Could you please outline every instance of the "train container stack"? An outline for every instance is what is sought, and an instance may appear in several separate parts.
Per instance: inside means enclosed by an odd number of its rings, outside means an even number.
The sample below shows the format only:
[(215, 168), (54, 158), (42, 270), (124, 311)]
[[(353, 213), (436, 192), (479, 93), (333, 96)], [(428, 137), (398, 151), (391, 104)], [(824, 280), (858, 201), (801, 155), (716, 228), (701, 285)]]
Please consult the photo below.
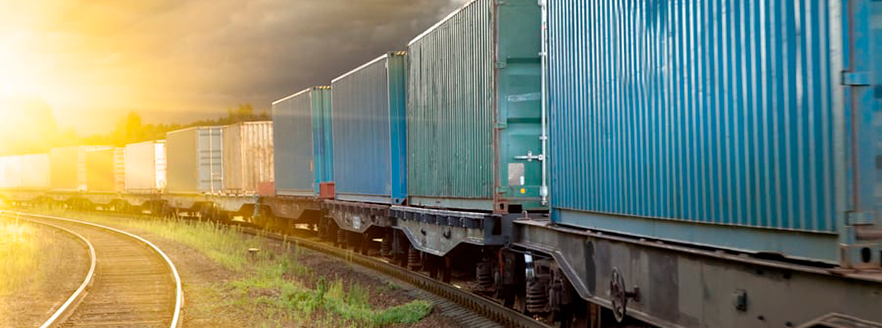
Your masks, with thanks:
[(393, 232), (389, 213), (390, 205), (405, 203), (406, 196), (406, 52), (391, 52), (377, 58), (333, 80), (332, 84), (333, 111), (332, 115), (333, 131), (335, 200), (325, 201), (322, 205), (325, 210), (325, 218), (320, 225), (321, 233), (338, 241), (366, 247), (374, 238), (383, 238), (387, 243), (387, 254), (393, 252), (389, 244)]
[(91, 151), (85, 153), (86, 191), (94, 193), (101, 193), (116, 192), (117, 186), (118, 170), (117, 166), (118, 162), (115, 148), (106, 148), (104, 149), (98, 149)]
[(628, 316), (660, 326), (742, 327), (755, 326), (793, 326), (814, 320), (855, 324), (854, 317), (878, 321), (880, 282), (880, 200), (871, 190), (880, 188), (880, 166), (866, 165), (881, 156), (878, 145), (882, 105), (867, 98), (867, 91), (882, 90), (878, 82), (859, 78), (879, 75), (872, 65), (882, 54), (869, 40), (882, 40), (881, 27), (870, 27), (868, 20), (882, 18), (882, 4), (871, 2), (809, 1), (784, 2), (758, 1), (617, 3), (582, 1), (547, 1), (547, 104), (550, 116), (551, 221), (517, 221), (513, 249), (529, 252), (524, 265), (547, 275), (526, 286), (531, 291), (553, 291), (556, 281), (566, 281), (581, 298), (611, 309), (618, 320)]
[(410, 205), (443, 208), (486, 211), (501, 213), (541, 210), (545, 209), (542, 199), (540, 124), (540, 10), (535, 0), (520, 0), (508, 1), (478, 0), (469, 3), (409, 43), (407, 132), (408, 162), (408, 193)]
[(173, 194), (191, 194), (220, 193), (223, 189), (223, 127), (194, 127), (167, 133), (166, 141), (167, 163), (167, 192)]
[(261, 122), (246, 122), (234, 124), (223, 127), (223, 178), (225, 194), (246, 195), (257, 195), (260, 184), (274, 181), (273, 173), (274, 161), (273, 133), (271, 120)]
[(406, 128), (405, 124), (406, 106), (406, 52), (392, 52), (384, 55), (332, 81), (333, 93), (333, 130), (334, 178), (337, 200), (388, 204), (402, 204), (406, 199)]
[(49, 187), (49, 158), (47, 154), (30, 154), (26, 155), (17, 155), (0, 157), (0, 198), (8, 202), (14, 203), (35, 201), (41, 198), (43, 194)]
[(164, 140), (150, 141), (126, 145), (125, 150), (125, 184), (127, 193), (140, 194), (149, 194), (160, 193), (165, 190), (166, 184), (167, 161), (166, 158), (166, 145)]
[[(321, 202), (322, 190), (332, 190), (333, 182), (333, 152), (331, 123), (332, 103), (330, 86), (315, 86), (279, 100), (272, 103), (273, 128), (275, 195), (263, 198), (261, 216), (281, 225), (289, 225), (296, 222), (318, 223), (321, 218)], [(264, 184), (264, 188), (270, 184)]]
[[(88, 190), (89, 167), (87, 158), (91, 156), (95, 159), (100, 155), (90, 155), (90, 153), (104, 153), (109, 152), (110, 156), (109, 175), (113, 175), (113, 148), (108, 146), (70, 146), (72, 147), (55, 148), (51, 149), (49, 154), (50, 166), (50, 190), (57, 192), (84, 192)], [(94, 179), (101, 179), (96, 172), (93, 172)], [(112, 176), (109, 180), (112, 191), (113, 180)], [(95, 181), (96, 185), (103, 182)], [(96, 159), (92, 164), (98, 164)]]
[[(481, 277), (493, 276), (493, 263), (499, 261), (499, 250), (510, 241), (512, 221), (528, 212), (539, 215), (545, 210), (542, 171), (544, 157), (541, 140), (540, 8), (535, 1), (523, 0), (510, 1), (476, 0), (468, 3), (411, 41), (408, 46), (406, 131), (407, 167), (407, 204), (391, 206), (390, 217), (394, 222), (392, 238), (384, 238), (391, 243), (392, 255), (411, 268), (432, 268), (431, 272), (440, 272), (443, 280), (448, 280), (454, 267), (474, 269), (479, 266)], [(481, 288), (491, 288), (493, 283), (485, 279)], [(500, 276), (499, 285), (513, 282)]]
[(7, 190), (20, 188), (22, 182), (20, 181), (22, 165), (21, 160), (21, 156), (5, 156), (0, 158), (0, 189)]
[(275, 153), (275, 186), (277, 195), (286, 196), (319, 197), (321, 183), (333, 181), (333, 154), (331, 128), (331, 89), (325, 85), (307, 89), (273, 103), (273, 121)]
[[(680, 242), (833, 263), (839, 263), (839, 236), (851, 212), (865, 211), (852, 203), (867, 198), (873, 211), (880, 200), (871, 193), (880, 184), (878, 168), (864, 168), (849, 163), (852, 150), (869, 153), (870, 159), (882, 155), (877, 147), (849, 147), (859, 141), (845, 141), (848, 124), (857, 124), (856, 138), (876, 141), (880, 136), (870, 120), (846, 122), (840, 74), (845, 63), (838, 54), (851, 51), (828, 29), (829, 9), (816, 3), (804, 4), (811, 10), (809, 15), (797, 15), (785, 7), (745, 8), (729, 3), (722, 8), (739, 12), (738, 16), (716, 17), (712, 5), (695, 7), (694, 17), (672, 16), (661, 28), (641, 27), (642, 15), (659, 14), (648, 8), (612, 14), (602, 6), (590, 6), (586, 12), (575, 13), (572, 6), (551, 3), (549, 99), (554, 115), (551, 121), (552, 142), (567, 147), (553, 147), (554, 222)], [(614, 31), (591, 28), (587, 34), (570, 26), (589, 26), (602, 19), (619, 21), (629, 28)], [(770, 32), (758, 25), (761, 17), (778, 17), (784, 17)], [(705, 20), (713, 28), (700, 31), (684, 29), (682, 24)], [(591, 70), (621, 66), (633, 68), (593, 74)], [(845, 171), (857, 172), (865, 181), (849, 181)], [(688, 8), (684, 4), (664, 9), (678, 14)], [(746, 27), (734, 29), (726, 28), (733, 22)], [(851, 108), (856, 115), (871, 108)], [(866, 197), (861, 185), (869, 185)], [(800, 28), (813, 34), (799, 34)], [(623, 53), (603, 49), (624, 49)]]

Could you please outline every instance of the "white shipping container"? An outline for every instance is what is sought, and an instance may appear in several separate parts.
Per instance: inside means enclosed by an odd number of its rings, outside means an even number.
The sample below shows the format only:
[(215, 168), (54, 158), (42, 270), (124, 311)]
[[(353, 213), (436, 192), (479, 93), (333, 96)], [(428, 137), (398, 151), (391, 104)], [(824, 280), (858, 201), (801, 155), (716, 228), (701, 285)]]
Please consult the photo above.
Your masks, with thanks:
[(165, 141), (135, 143), (125, 146), (124, 170), (125, 190), (134, 193), (150, 193), (164, 190), (166, 183), (166, 158)]
[(223, 159), (223, 127), (197, 127), (174, 131), (167, 133), (166, 143), (167, 163), (167, 192), (175, 194), (210, 193), (219, 193), (224, 190), (223, 172), (224, 168)]
[(21, 155), (0, 157), (0, 189), (44, 189), (48, 188), (49, 182), (49, 158), (47, 154), (31, 154), (29, 155)]
[(243, 122), (224, 127), (223, 137), (224, 191), (231, 194), (257, 194), (259, 183), (274, 182), (273, 126), (271, 121), (262, 121), (260, 122)]
[(113, 148), (108, 146), (70, 146), (72, 147), (55, 148), (51, 149), (49, 155), (50, 188), (59, 191), (84, 191), (88, 190), (87, 177), (86, 152), (107, 150)]
[(45, 189), (49, 188), (50, 167), (48, 154), (30, 154), (30, 155), (21, 155), (21, 162), (20, 189)]
[(3, 157), (0, 157), (0, 189), (18, 189), (21, 185), (21, 156), (7, 156)]

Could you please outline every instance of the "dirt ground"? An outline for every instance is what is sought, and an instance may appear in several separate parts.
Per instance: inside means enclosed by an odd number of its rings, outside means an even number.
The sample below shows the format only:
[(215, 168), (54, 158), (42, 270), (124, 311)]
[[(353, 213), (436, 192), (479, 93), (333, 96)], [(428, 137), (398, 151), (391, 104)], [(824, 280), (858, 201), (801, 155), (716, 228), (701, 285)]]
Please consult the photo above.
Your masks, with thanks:
[(0, 327), (38, 327), (51, 317), (51, 316), (81, 284), (85, 278), (90, 264), (88, 250), (84, 244), (70, 234), (39, 224), (22, 221), (15, 223), (14, 219), (0, 218), (0, 226), (8, 231), (15, 229), (14, 237), (11, 233), (0, 236), (0, 273)]

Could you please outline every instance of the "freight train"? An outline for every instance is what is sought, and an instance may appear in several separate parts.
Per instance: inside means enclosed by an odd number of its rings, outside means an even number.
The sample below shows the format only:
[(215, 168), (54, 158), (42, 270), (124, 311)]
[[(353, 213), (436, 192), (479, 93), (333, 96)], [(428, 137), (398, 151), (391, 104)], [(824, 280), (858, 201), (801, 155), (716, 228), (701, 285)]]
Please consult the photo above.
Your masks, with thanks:
[(130, 145), (123, 151), (94, 146), (52, 150), (50, 154), (0, 158), (0, 182), (9, 203), (48, 202), (76, 207), (147, 211), (164, 215), (185, 213), (223, 220), (238, 216), (278, 229), (305, 224), (323, 237), (363, 252), (374, 251), (404, 266), (450, 280), (454, 271), (472, 277), (478, 289), (523, 312), (567, 325), (596, 323), (601, 313), (663, 327), (866, 327), (882, 322), (882, 90), (882, 2), (865, 0), (707, 1), (473, 0), (411, 41), (405, 51), (390, 52), (323, 85), (309, 88), (273, 103), (273, 121), (221, 127), (202, 127), (169, 133), (166, 140)]

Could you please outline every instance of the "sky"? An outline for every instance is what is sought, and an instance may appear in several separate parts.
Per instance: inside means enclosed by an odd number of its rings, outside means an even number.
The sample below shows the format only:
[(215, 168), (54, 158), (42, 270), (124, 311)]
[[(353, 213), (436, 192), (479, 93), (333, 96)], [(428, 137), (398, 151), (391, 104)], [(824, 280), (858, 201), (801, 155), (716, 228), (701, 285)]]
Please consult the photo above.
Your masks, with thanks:
[(197, 119), (217, 117), (241, 103), (252, 103), (256, 109), (269, 109), (271, 102), (310, 86), (329, 84), (330, 80), (388, 51), (406, 49), (406, 43), (468, 0), (39, 0), (0, 0), (0, 119), (9, 125), (14, 116), (7, 105), (27, 98), (53, 110), (60, 128), (73, 129), (84, 135), (110, 132), (115, 121), (130, 111), (138, 112), (149, 123), (186, 123)]

